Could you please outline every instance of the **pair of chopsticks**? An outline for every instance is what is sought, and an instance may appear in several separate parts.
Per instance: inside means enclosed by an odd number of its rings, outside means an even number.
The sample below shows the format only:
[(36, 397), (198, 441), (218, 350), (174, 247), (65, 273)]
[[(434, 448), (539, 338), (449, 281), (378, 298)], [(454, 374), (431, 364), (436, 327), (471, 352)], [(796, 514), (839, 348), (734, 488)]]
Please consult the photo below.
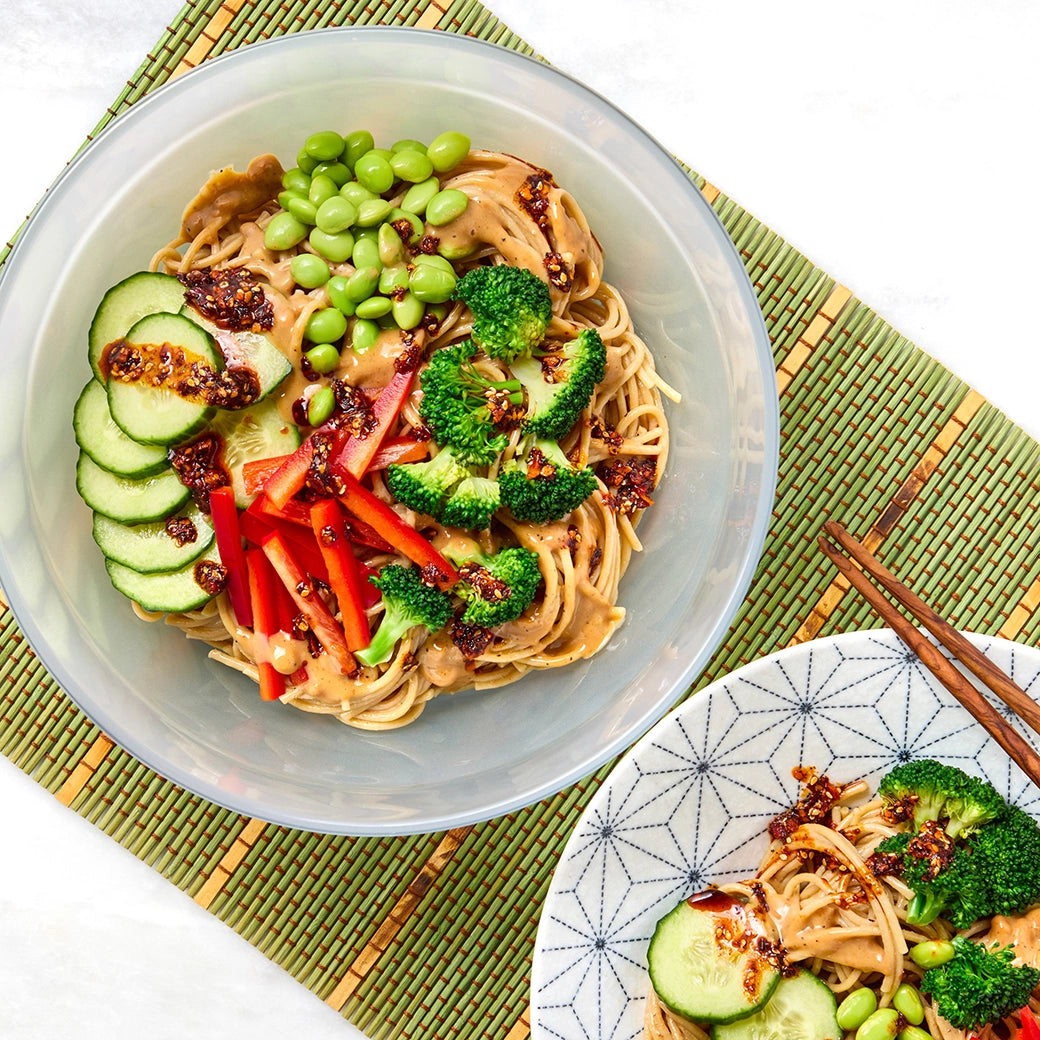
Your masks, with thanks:
[(1040, 788), (1040, 756), (983, 695), (879, 589), (879, 584), (962, 664), (1036, 732), (1040, 735), (1040, 706), (1019, 686), (887, 569), (859, 542), (834, 521), (826, 521), (818, 541), (821, 549), (881, 618), (919, 658), (922, 662), (987, 731), (1031, 780)]

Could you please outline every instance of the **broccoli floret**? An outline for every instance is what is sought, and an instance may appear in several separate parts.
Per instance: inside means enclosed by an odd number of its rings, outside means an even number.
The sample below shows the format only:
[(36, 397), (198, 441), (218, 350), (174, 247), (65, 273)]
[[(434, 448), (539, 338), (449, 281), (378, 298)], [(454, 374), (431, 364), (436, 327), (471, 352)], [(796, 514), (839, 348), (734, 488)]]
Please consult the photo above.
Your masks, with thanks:
[(533, 600), (542, 578), (536, 553), (523, 547), (507, 547), (494, 554), (475, 553), (454, 560), (460, 565), (459, 572), (462, 580), (454, 590), (467, 605), (462, 619), (465, 623), (491, 629), (501, 626), (520, 617)]
[(951, 838), (966, 834), (1000, 815), (1006, 804), (1001, 795), (986, 781), (968, 775), (958, 768), (930, 760), (921, 760), (897, 766), (881, 780), (877, 791), (892, 813), (912, 820), (918, 830), (925, 821), (942, 821)]
[(440, 518), (445, 525), (473, 530), (484, 530), (488, 528), (493, 514), (500, 507), (500, 492), (498, 482), (490, 478), (470, 474), (459, 484), (446, 503)]
[(597, 331), (587, 327), (577, 337), (552, 350), (535, 349), (529, 354), (511, 363), (511, 373), (525, 386), (528, 401), (527, 416), (524, 427), (527, 432), (548, 439), (559, 440), (571, 429), (591, 400), (596, 385), (604, 378), (606, 367), (606, 349)]
[(391, 465), (387, 467), (386, 484), (394, 498), (416, 511), (436, 518), (440, 516), (445, 503), (459, 485), (470, 475), (470, 471), (457, 460), (450, 448), (442, 448), (435, 456), (427, 461)]
[(389, 660), (397, 643), (415, 626), (424, 626), (431, 631), (437, 631), (447, 624), (452, 614), (451, 599), (447, 594), (422, 582), (420, 568), (389, 564), (369, 580), (383, 593), (384, 613), (380, 625), (369, 646), (354, 655), (364, 666), (372, 667)]
[(524, 453), (515, 457), (503, 469), (499, 476), (501, 499), (518, 520), (540, 523), (547, 523), (559, 520), (582, 504), (597, 486), (595, 475), (591, 467), (576, 470), (555, 441), (533, 438)]
[(473, 314), (472, 338), (489, 356), (509, 361), (537, 345), (543, 338), (551, 316), (551, 299), (548, 287), (543, 281), (526, 269), (504, 265), (474, 267), (459, 279), (455, 288), (455, 297), (467, 305)]
[(439, 445), (452, 447), (456, 459), (467, 465), (490, 465), (506, 447), (508, 440), (503, 428), (523, 404), (523, 391), (518, 380), (494, 381), (482, 375), (472, 363), (473, 345), (467, 341), (435, 351), (419, 377), (423, 393), (419, 411)]
[(1008, 805), (999, 819), (984, 826), (967, 838), (967, 846), (971, 853), (982, 894), (984, 912), (978, 916), (1015, 915), (1040, 900), (1040, 825), (1028, 814), (1016, 806)]
[(940, 1015), (955, 1027), (977, 1030), (987, 1023), (998, 1021), (1025, 1005), (1040, 978), (1040, 970), (1025, 966), (1013, 966), (1014, 948), (994, 946), (988, 949), (982, 944), (959, 936), (952, 939), (955, 950), (954, 957), (943, 965), (927, 970), (922, 977), (921, 991), (932, 998)]

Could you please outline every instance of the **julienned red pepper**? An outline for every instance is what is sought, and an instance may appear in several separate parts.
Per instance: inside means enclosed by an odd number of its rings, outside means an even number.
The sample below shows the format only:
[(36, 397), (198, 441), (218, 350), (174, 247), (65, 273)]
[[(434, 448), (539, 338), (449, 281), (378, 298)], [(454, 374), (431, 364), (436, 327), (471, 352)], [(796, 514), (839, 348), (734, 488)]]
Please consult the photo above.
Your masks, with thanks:
[(421, 568), (426, 569), (431, 580), (440, 587), (446, 589), (453, 587), (460, 579), (458, 573), (448, 560), (433, 547), (421, 534), (408, 524), (390, 507), (365, 488), (351, 475), (334, 466), (334, 472), (343, 479), (344, 491), (339, 499), (349, 512), (370, 525), (399, 552)]
[(342, 510), (335, 499), (321, 499), (311, 506), (312, 527), (328, 570), (330, 586), (336, 597), (346, 644), (351, 651), (360, 651), (370, 644), (371, 638), (369, 627), (362, 603), (362, 583), (358, 564), (346, 535)]
[(277, 532), (273, 532), (263, 540), (261, 547), (300, 612), (305, 615), (316, 638), (345, 674), (356, 674), (357, 665), (345, 641), (343, 630), (326, 606), (301, 566), (291, 552), (285, 539)]
[[(266, 641), (281, 630), (276, 597), (276, 577), (264, 553), (258, 547), (246, 551), (245, 556), (253, 615), (255, 633)], [(261, 698), (265, 700), (278, 700), (285, 692), (286, 685), (285, 678), (268, 660), (258, 660), (258, 667)]]
[(324, 559), (309, 527), (305, 529), (292, 523), (285, 523), (272, 516), (258, 510), (254, 511), (256, 499), (249, 509), (240, 514), (240, 524), (243, 536), (247, 542), (257, 546), (261, 545), (264, 538), (273, 531), (278, 531), (289, 544), (301, 565), (306, 572), (328, 584), (328, 574)]
[(1021, 1026), (1017, 1036), (1018, 1040), (1040, 1040), (1040, 1028), (1033, 1014), (1027, 1005), (1020, 1010)]
[(314, 437), (319, 434), (332, 438), (330, 458), (335, 458), (347, 436), (346, 431), (324, 426), (313, 432), (265, 481), (263, 485), (264, 492), (277, 507), (283, 508), (304, 486), (314, 453)]
[(373, 429), (363, 438), (349, 437), (338, 456), (339, 465), (356, 478), (360, 478), (367, 472), (383, 442), (397, 418), (410, 392), (416, 370), (410, 369), (404, 372), (397, 372), (379, 394), (372, 406), (372, 412), (375, 422)]
[(253, 628), (253, 620), (244, 552), (233, 488), (228, 484), (210, 491), (209, 498), (210, 512), (220, 557), (228, 575), (228, 594), (236, 620), (242, 627)]

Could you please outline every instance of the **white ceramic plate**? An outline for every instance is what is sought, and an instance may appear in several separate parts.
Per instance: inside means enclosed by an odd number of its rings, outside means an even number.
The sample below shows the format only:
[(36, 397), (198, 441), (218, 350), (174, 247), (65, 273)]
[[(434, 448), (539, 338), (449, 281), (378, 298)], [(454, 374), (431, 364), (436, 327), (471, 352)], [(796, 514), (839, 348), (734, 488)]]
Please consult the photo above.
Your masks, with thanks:
[[(708, 885), (751, 875), (767, 845), (765, 824), (797, 797), (799, 786), (790, 771), (800, 764), (815, 765), (840, 782), (862, 777), (875, 780), (901, 761), (933, 757), (987, 778), (1010, 800), (1036, 814), (1040, 808), (1040, 793), (891, 631), (879, 630), (838, 636), (793, 647), (746, 666), (700, 692), (659, 723), (626, 754), (588, 806), (564, 850), (541, 915), (532, 972), (532, 1040), (580, 1037), (584, 1040), (622, 1040), (641, 1036), (647, 981), (645, 951), (656, 921), (680, 899)], [(969, 636), (986, 654), (1030, 693), (1040, 693), (1040, 650), (1004, 640)], [(1037, 738), (1027, 730), (1024, 735), (1037, 747)]]

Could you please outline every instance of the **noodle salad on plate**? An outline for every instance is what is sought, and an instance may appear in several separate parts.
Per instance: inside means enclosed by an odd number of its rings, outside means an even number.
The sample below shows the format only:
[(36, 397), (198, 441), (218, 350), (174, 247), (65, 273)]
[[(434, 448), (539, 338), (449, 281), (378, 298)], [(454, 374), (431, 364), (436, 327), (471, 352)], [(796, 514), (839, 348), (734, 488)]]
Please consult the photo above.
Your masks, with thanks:
[(666, 465), (669, 432), (663, 401), (679, 397), (660, 377), (619, 293), (603, 279), (603, 253), (578, 204), (544, 169), (511, 155), (477, 150), (458, 131), (378, 148), (370, 131), (311, 134), (288, 170), (272, 154), (214, 173), (187, 207), (177, 234), (156, 252), (149, 270), (133, 273), (103, 295), (89, 332), (92, 377), (76, 402), (77, 489), (93, 513), (93, 533), (112, 583), (147, 621), (161, 619), (210, 646), (210, 657), (253, 678), (261, 695), (368, 730), (406, 726), (437, 694), (505, 685), (533, 670), (559, 667), (598, 653), (625, 616), (618, 585), (640, 543), (635, 530)]

